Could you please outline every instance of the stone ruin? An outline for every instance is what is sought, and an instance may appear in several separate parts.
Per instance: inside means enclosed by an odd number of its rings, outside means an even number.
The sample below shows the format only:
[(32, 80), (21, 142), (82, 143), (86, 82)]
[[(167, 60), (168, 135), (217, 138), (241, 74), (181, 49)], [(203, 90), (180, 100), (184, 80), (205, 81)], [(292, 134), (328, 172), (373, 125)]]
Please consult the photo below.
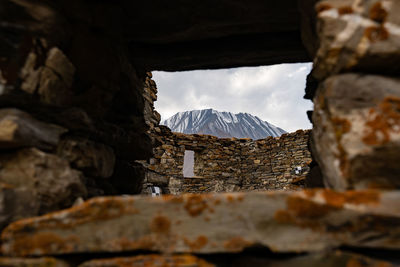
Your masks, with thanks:
[[(219, 138), (209, 135), (175, 133), (165, 126), (155, 126), (152, 135), (160, 144), (154, 148), (153, 157), (147, 162), (142, 162), (145, 168), (145, 176), (142, 187), (142, 193), (149, 193), (152, 187), (159, 187), (163, 192), (176, 195), (184, 193), (238, 192), (274, 190), (283, 189), (297, 189), (304, 188), (309, 170), (309, 166), (312, 160), (308, 147), (310, 132), (302, 130), (276, 138), (271, 137), (259, 140), (228, 138)], [(184, 176), (185, 154), (188, 150), (194, 152), (193, 176)]]
[[(274, 1), (206, 0), (198, 3), (175, 1), (9, 0), (1, 0), (0, 6), (0, 225), (2, 229), (0, 266), (60, 266), (64, 267), (123, 266), (399, 266), (400, 234), (400, 95), (400, 2), (396, 0), (289, 0)], [(174, 71), (303, 62), (311, 61), (315, 62), (308, 78), (305, 97), (314, 102), (314, 111), (308, 113), (313, 123), (310, 145), (312, 161), (307, 179), (324, 181), (320, 188), (278, 191), (168, 195), (160, 197), (126, 196), (140, 193), (149, 176), (144, 167), (158, 166), (157, 171), (162, 174), (162, 163), (152, 151), (162, 145), (153, 133), (157, 132), (159, 117), (152, 104), (156, 97), (150, 70)], [(258, 188), (243, 188), (249, 176), (259, 186), (267, 173), (262, 169), (258, 175), (253, 165), (247, 165), (249, 175), (232, 176), (238, 183), (226, 184), (217, 177), (217, 181), (231, 191), (251, 191)], [(221, 140), (219, 149), (244, 144), (243, 149), (253, 149), (263, 142), (267, 146), (280, 143), (267, 140), (260, 141)], [(290, 178), (286, 173), (292, 166), (279, 163), (278, 176)], [(246, 162), (239, 158), (236, 170), (245, 171)], [(198, 136), (207, 143), (212, 137)], [(254, 155), (253, 164), (258, 164), (258, 157)], [(179, 135), (168, 133), (173, 140)]]

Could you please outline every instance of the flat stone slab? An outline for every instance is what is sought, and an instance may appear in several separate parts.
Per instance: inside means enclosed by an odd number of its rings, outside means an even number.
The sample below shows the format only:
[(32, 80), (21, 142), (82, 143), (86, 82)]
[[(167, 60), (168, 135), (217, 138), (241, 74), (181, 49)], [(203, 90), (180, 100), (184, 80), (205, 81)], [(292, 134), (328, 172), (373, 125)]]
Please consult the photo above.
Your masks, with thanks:
[(138, 267), (142, 266), (145, 267), (149, 266), (156, 267), (164, 267), (168, 266), (179, 267), (215, 267), (215, 265), (208, 262), (192, 255), (161, 255), (154, 254), (150, 255), (141, 255), (133, 257), (118, 257), (106, 259), (97, 259), (89, 261), (78, 266), (81, 267)]
[(72, 266), (65, 262), (61, 260), (49, 257), (37, 258), (14, 258), (0, 257), (0, 266), (7, 267), (72, 267)]
[(400, 191), (347, 191), (341, 193), (329, 190), (317, 189), (292, 192), (284, 191), (223, 194), (167, 196), (153, 198), (140, 196), (128, 197), (107, 197), (95, 198), (72, 208), (38, 217), (21, 220), (10, 225), (2, 232), (2, 251), (4, 255), (24, 256), (52, 255), (74, 253), (115, 252), (141, 250), (160, 251), (166, 253), (228, 253), (239, 252), (251, 246), (264, 246), (275, 252), (306, 252), (319, 251), (340, 246), (367, 247), (385, 249), (400, 249)]
[(208, 262), (198, 257), (191, 255), (159, 255), (155, 254), (149, 255), (142, 255), (131, 257), (120, 257), (101, 259), (96, 259), (85, 262), (77, 267), (145, 267), (149, 266), (160, 267), (170, 266), (183, 267), (200, 267), (229, 266), (246, 267), (250, 266), (277, 267), (339, 267), (343, 266), (352, 267), (393, 267), (397, 265), (385, 261), (372, 259), (365, 256), (346, 252), (336, 251), (331, 251), (326, 253), (319, 253), (307, 255), (302, 255), (278, 259), (274, 258), (252, 256), (240, 254), (228, 257), (224, 254), (214, 256), (212, 262)]

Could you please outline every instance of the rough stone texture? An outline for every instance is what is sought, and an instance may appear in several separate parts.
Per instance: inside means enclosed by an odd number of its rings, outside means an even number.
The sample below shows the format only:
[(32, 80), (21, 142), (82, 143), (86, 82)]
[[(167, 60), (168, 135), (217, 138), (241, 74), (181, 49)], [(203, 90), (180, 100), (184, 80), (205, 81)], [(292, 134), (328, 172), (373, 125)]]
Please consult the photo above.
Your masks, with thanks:
[(0, 109), (0, 149), (5, 149), (25, 147), (34, 146), (39, 148), (48, 150), (57, 146), (61, 134), (65, 133), (66, 129), (55, 125), (41, 122), (32, 117), (27, 113), (17, 109)]
[(0, 257), (0, 266), (7, 267), (72, 267), (72, 266), (64, 261), (57, 259), (48, 257), (40, 258), (14, 258)]
[(98, 259), (86, 262), (78, 266), (81, 267), (133, 267), (146, 266), (163, 267), (167, 266), (186, 267), (212, 267), (216, 265), (214, 265), (194, 256), (190, 255), (178, 255), (166, 256), (153, 254), (151, 255), (142, 255), (134, 257), (125, 257), (106, 259)]
[[(391, 0), (380, 1), (376, 0), (357, 1), (349, 0), (322, 0), (316, 6), (317, 31), (320, 45), (316, 53), (313, 70), (307, 80), (306, 98), (313, 99), (315, 106), (312, 119), (314, 125), (313, 142), (313, 157), (318, 163), (326, 185), (337, 190), (373, 188), (398, 189), (399, 185), (397, 177), (399, 176), (399, 156), (398, 146), (400, 117), (399, 108), (399, 81), (397, 77), (400, 72), (400, 22), (398, 14), (400, 10), (400, 2)], [(318, 169), (312, 173), (317, 174)]]
[[(112, 177), (106, 179), (115, 187), (104, 193), (139, 192), (144, 175), (133, 161), (150, 159), (152, 146), (160, 146), (149, 134), (159, 121), (159, 116), (152, 110), (156, 89), (147, 70), (179, 70), (229, 67), (305, 61), (309, 59), (300, 40), (299, 6), (302, 15), (302, 35), (310, 55), (317, 54), (313, 73), (308, 80), (307, 98), (313, 98), (319, 83), (324, 88), (324, 79), (345, 72), (360, 72), (367, 76), (373, 74), (399, 76), (399, 5), (397, 0), (340, 0), (320, 1), (314, 14), (312, 0), (253, 1), (231, 0), (207, 0), (194, 4), (189, 1), (130, 1), (126, 0), (104, 1), (59, 0), (51, 1), (2, 0), (0, 4), (0, 108), (20, 108), (42, 123), (59, 125), (69, 131), (62, 138), (80, 138), (113, 148), (116, 163)], [(3, 249), (10, 254), (81, 252), (86, 253), (91, 251), (149, 249), (168, 251), (236, 252), (257, 242), (276, 251), (311, 251), (344, 245), (359, 249), (365, 246), (382, 249), (384, 259), (397, 253), (399, 249), (399, 226), (398, 192), (359, 192), (305, 191), (238, 195), (169, 197), (157, 199), (124, 198), (96, 199), (66, 211), (15, 223), (3, 233)], [(329, 160), (337, 151), (348, 153), (359, 164), (347, 169), (359, 173), (344, 184), (341, 175), (328, 180), (342, 182), (330, 185), (336, 187), (369, 187), (375, 178), (381, 187), (392, 182), (399, 168), (394, 164), (397, 154), (397, 121), (390, 116), (398, 113), (397, 99), (385, 94), (398, 88), (391, 78), (378, 77), (380, 87), (385, 84), (385, 92), (375, 100), (365, 100), (364, 95), (375, 97), (372, 82), (365, 85), (366, 93), (353, 98), (349, 85), (338, 106), (331, 112), (345, 116), (359, 115), (355, 120), (365, 131), (362, 135), (352, 126), (348, 134), (346, 124), (318, 121), (318, 118), (330, 118), (317, 98), (320, 114), (315, 114), (317, 132), (326, 132), (333, 145), (321, 144), (318, 138), (314, 146), (326, 146), (327, 150), (314, 157), (324, 164), (323, 175), (328, 176), (327, 170), (341, 162)], [(35, 148), (0, 150), (1, 165), (0, 176), (16, 174), (11, 180), (17, 183), (21, 177), (33, 177), (40, 182), (58, 183), (63, 175), (80, 173), (59, 157), (51, 144), (44, 154)], [(296, 266), (322, 265), (307, 254), (303, 259), (293, 259)], [(359, 151), (351, 150), (362, 141), (357, 136), (369, 135), (371, 144)], [(367, 259), (340, 261), (337, 265), (358, 266), (367, 265)], [(64, 198), (64, 190), (57, 195), (63, 199), (56, 208), (71, 205), (72, 195)], [(105, 183), (101, 176), (85, 178), (86, 187), (92, 182)], [(242, 259), (243, 266), (264, 264), (256, 259)], [(356, 142), (343, 150), (336, 146), (353, 138)], [(350, 99), (354, 105), (348, 113), (343, 99)], [(381, 170), (382, 159), (386, 159), (391, 169)], [(37, 195), (42, 203), (47, 210), (47, 198)], [(222, 177), (228, 178), (234, 169), (229, 169)], [(369, 109), (373, 111), (362, 118), (360, 114)], [(53, 178), (40, 180), (37, 174)], [(175, 178), (169, 181), (178, 184), (183, 181)], [(24, 190), (23, 186), (14, 186), (15, 190)], [(388, 138), (391, 146), (382, 144)], [(252, 164), (257, 164), (260, 159), (254, 158)], [(342, 140), (331, 138), (333, 133)], [(370, 264), (387, 265), (378, 261)], [(336, 132), (328, 127), (339, 127)], [(165, 156), (162, 164), (169, 163)], [(155, 181), (155, 176), (147, 178)]]
[(82, 177), (81, 173), (70, 168), (69, 163), (65, 160), (54, 155), (43, 152), (35, 148), (21, 150), (7, 154), (3, 153), (0, 156), (0, 182), (8, 184), (20, 188), (24, 188), (32, 192), (33, 196), (33, 203), (37, 200), (40, 204), (40, 212), (42, 213), (70, 206), (77, 197), (84, 197), (86, 194), (86, 189), (84, 185), (81, 181)]
[[(300, 39), (300, 13), (297, 6), (297, 0), (286, 0), (271, 4), (261, 0), (255, 0), (248, 4), (238, 0), (203, 1), (200, 6), (180, 1), (173, 1), (166, 5), (163, 1), (153, 0), (139, 3), (123, 0), (107, 3), (83, 2), (78, 0), (68, 1), (60, 1), (50, 4), (40, 2), (33, 4), (25, 1), (16, 3), (6, 0), (0, 13), (2, 20), (9, 23), (3, 25), (4, 39), (4, 55), (18, 54), (14, 45), (19, 37), (8, 33), (16, 25), (21, 26), (13, 31), (24, 32), (34, 31), (43, 34), (53, 34), (52, 39), (60, 42), (68, 39), (69, 35), (78, 36), (81, 40), (88, 37), (80, 35), (92, 28), (101, 29), (103, 35), (110, 38), (117, 37), (127, 45), (132, 59), (139, 67), (149, 70), (183, 70), (207, 68), (219, 68), (255, 65), (275, 64), (285, 62), (302, 62), (310, 60)], [(8, 64), (16, 62), (10, 58)], [(71, 20), (65, 20), (65, 15)]]
[(26, 188), (16, 188), (10, 185), (6, 184), (0, 184), (0, 229), (2, 229), (8, 224), (14, 221), (24, 218), (35, 216), (39, 213), (39, 201), (35, 198), (35, 194), (30, 190)]
[(182, 253), (188, 252), (197, 253), (239, 252), (246, 248), (254, 246), (264, 246), (275, 252), (305, 252), (320, 251), (341, 246), (364, 247), (386, 249), (400, 249), (400, 209), (398, 205), (400, 194), (396, 191), (387, 192), (371, 191), (350, 191), (343, 193), (327, 190), (307, 190), (294, 192), (233, 193), (229, 194), (169, 196), (160, 198), (138, 197), (108, 197), (91, 199), (85, 203), (63, 211), (48, 214), (40, 217), (21, 220), (8, 226), (2, 233), (2, 252), (6, 255), (18, 256), (39, 255), (53, 255), (70, 253), (107, 252), (142, 250)]
[[(143, 186), (144, 193), (149, 186), (158, 186), (164, 189), (163, 191), (175, 194), (187, 192), (193, 193), (247, 191), (274, 189), (294, 189), (300, 186), (308, 172), (308, 165), (311, 161), (310, 153), (307, 146), (310, 131), (299, 131), (289, 134), (285, 134), (278, 138), (271, 137), (259, 140), (228, 138), (219, 138), (208, 135), (191, 135), (171, 132), (167, 127), (154, 127), (151, 133), (153, 137), (159, 144), (154, 150), (154, 157), (150, 159), (148, 163), (142, 163), (148, 171)], [(195, 177), (189, 178), (183, 177), (183, 164), (185, 150), (193, 150), (195, 154), (194, 171)], [(302, 167), (301, 171), (296, 175), (295, 167)]]
[(317, 160), (325, 176), (325, 184), (330, 187), (342, 190), (349, 189), (374, 188), (399, 188), (400, 163), (400, 79), (374, 75), (344, 74), (337, 76), (332, 76), (321, 85), (314, 100), (315, 105), (313, 137), (314, 151), (317, 156)]
[(58, 147), (58, 154), (62, 157), (66, 159), (76, 168), (83, 171), (87, 175), (94, 177), (98, 177), (107, 178), (113, 174), (115, 162), (115, 156), (113, 151), (110, 147), (103, 144), (94, 142), (90, 140), (81, 138), (70, 138), (62, 140)]
[(293, 257), (288, 259), (271, 259), (259, 257), (247, 257), (239, 258), (229, 266), (244, 266), (289, 267), (318, 267), (322, 266), (327, 267), (336, 267), (340, 266), (353, 267), (387, 267), (398, 266), (398, 264), (380, 260), (372, 259), (365, 256), (350, 253), (346, 252), (336, 251), (331, 251), (333, 252), (309, 254), (311, 255)]
[(381, 73), (400, 74), (400, 69), (399, 65), (400, 59), (400, 19), (398, 15), (400, 11), (400, 2), (396, 0), (369, 0), (365, 1), (343, 0), (339, 1), (335, 0), (325, 0), (319, 2), (316, 7), (318, 14), (318, 33), (320, 41), (320, 46), (314, 62), (313, 76), (319, 79), (323, 79), (330, 75), (347, 71), (359, 71), (375, 73)]
[(372, 259), (364, 256), (351, 253), (338, 251), (323, 253), (318, 253), (302, 256), (281, 256), (281, 260), (272, 257), (268, 257), (268, 255), (258, 256), (242, 254), (232, 255), (229, 258), (224, 255), (217, 255), (207, 257), (207, 261), (201, 259), (204, 255), (193, 256), (189, 255), (172, 255), (174, 256), (151, 254), (153, 255), (144, 255), (133, 257), (123, 257), (107, 259), (98, 259), (83, 263), (78, 267), (114, 267), (165, 266), (173, 266), (198, 267), (202, 266), (241, 267), (255, 266), (276, 267), (317, 267), (315, 266), (334, 267), (342, 266), (351, 267), (378, 267), (376, 266), (386, 267), (399, 266), (386, 261)]

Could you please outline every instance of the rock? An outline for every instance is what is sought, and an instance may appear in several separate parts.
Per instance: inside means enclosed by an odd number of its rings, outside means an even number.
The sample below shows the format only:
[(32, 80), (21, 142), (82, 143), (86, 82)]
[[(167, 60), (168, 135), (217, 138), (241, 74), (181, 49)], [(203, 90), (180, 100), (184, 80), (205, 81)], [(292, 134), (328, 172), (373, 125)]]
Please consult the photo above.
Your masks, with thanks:
[(324, 176), (325, 185), (338, 190), (372, 188), (400, 188), (400, 164), (400, 79), (373, 75), (345, 74), (331, 77), (321, 84), (314, 99), (315, 109), (313, 116), (314, 125), (313, 134), (313, 152)]
[(86, 138), (73, 137), (62, 140), (60, 143), (57, 150), (60, 157), (67, 159), (71, 163), (73, 167), (83, 171), (87, 175), (93, 177), (97, 177), (108, 178), (113, 174), (115, 162), (115, 156), (113, 151), (110, 147), (103, 144), (94, 142)]
[(150, 183), (157, 185), (164, 185), (162, 186), (168, 185), (169, 181), (169, 177), (164, 175), (162, 175), (152, 171), (146, 171), (145, 176), (145, 182)]
[(371, 0), (361, 1), (356, 3), (352, 0), (345, 0), (341, 1), (333, 0), (325, 0), (319, 2), (316, 7), (318, 14), (318, 33), (320, 41), (320, 46), (316, 57), (313, 72), (313, 76), (320, 80), (325, 78), (329, 75), (335, 74), (346, 71), (360, 71), (374, 73), (383, 73), (400, 74), (400, 34), (399, 30), (400, 24), (400, 20), (398, 15), (400, 11), (400, 2), (396, 0), (389, 0), (385, 1)]
[(33, 197), (35, 196), (33, 192), (25, 188), (17, 188), (10, 185), (4, 184), (0, 184), (0, 229), (2, 229), (8, 224), (12, 222), (20, 219), (34, 216), (38, 215), (39, 209), (39, 202)]
[(66, 210), (16, 222), (8, 226), (2, 233), (2, 253), (11, 256), (33, 256), (78, 253), (116, 252), (140, 250), (159, 251), (166, 253), (235, 253), (254, 246), (266, 247), (275, 252), (315, 252), (342, 246), (388, 249), (400, 249), (400, 241), (398, 237), (400, 230), (400, 191), (383, 192), (375, 191), (350, 191), (342, 193), (323, 189), (288, 192), (283, 191), (251, 193), (169, 196), (155, 198), (147, 197), (104, 197), (91, 199), (83, 204)]
[(9, 267), (73, 267), (64, 261), (57, 259), (48, 257), (40, 258), (12, 258), (0, 257), (0, 266)]
[(70, 88), (72, 85), (74, 80), (75, 68), (68, 58), (66, 56), (59, 48), (55, 47), (52, 47), (48, 52), (47, 58), (45, 64), (45, 66), (49, 68), (59, 75), (66, 85), (67, 88)]
[(151, 255), (141, 255), (133, 257), (122, 257), (106, 259), (97, 259), (86, 262), (77, 267), (128, 267), (149, 266), (160, 267), (164, 266), (185, 267), (212, 267), (216, 265), (209, 263), (204, 260), (191, 255), (159, 255), (153, 254)]
[(57, 146), (61, 135), (67, 131), (66, 129), (56, 125), (42, 122), (37, 120), (27, 113), (17, 109), (0, 109), (0, 149), (5, 149), (25, 147), (33, 146), (41, 149), (48, 150)]
[(77, 197), (81, 197), (86, 195), (86, 190), (81, 180), (82, 174), (78, 171), (72, 169), (67, 161), (58, 157), (55, 155), (46, 153), (34, 148), (29, 149), (24, 149), (13, 153), (0, 155), (0, 181), (11, 185), (17, 188), (22, 188), (30, 191), (34, 196), (33, 201), (37, 200), (40, 204), (40, 213), (42, 213), (70, 206)]
[(377, 266), (394, 267), (399, 265), (385, 261), (369, 258), (368, 257), (347, 252), (335, 251), (329, 251), (331, 252), (318, 253), (302, 256), (297, 256), (289, 258), (277, 259), (254, 257), (240, 257), (233, 262), (232, 266), (249, 266), (282, 267), (337, 267), (341, 266), (352, 267), (375, 267)]
[(71, 103), (72, 93), (70, 89), (73, 83), (74, 79), (75, 68), (73, 65), (61, 50), (57, 47), (53, 47), (48, 51), (46, 60), (43, 68), (40, 75), (40, 84), (38, 88), (38, 92), (44, 102), (52, 104), (59, 105), (63, 106)]

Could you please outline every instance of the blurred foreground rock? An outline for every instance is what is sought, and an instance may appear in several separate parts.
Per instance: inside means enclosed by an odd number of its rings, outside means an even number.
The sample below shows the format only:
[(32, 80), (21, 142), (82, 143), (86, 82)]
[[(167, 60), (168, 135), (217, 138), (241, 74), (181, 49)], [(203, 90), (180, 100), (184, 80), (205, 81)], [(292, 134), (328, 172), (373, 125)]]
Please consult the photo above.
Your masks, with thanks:
[(325, 176), (325, 181), (327, 186), (341, 190), (352, 189), (379, 188), (393, 189), (400, 188), (400, 136), (400, 79), (374, 75), (350, 74), (343, 74), (331, 77), (321, 84), (314, 101), (315, 107), (313, 118), (314, 123), (313, 136), (313, 147), (318, 162)]
[(262, 193), (168, 196), (156, 198), (140, 197), (110, 197), (96, 198), (69, 209), (35, 218), (25, 219), (9, 225), (2, 233), (2, 251), (5, 255), (16, 256), (32, 256), (83, 253), (118, 252), (140, 250), (160, 251), (166, 253), (229, 253), (242, 251), (246, 248), (261, 246), (276, 252), (315, 252), (342, 246), (363, 247), (386, 249), (400, 249), (400, 208), (397, 204), (400, 200), (400, 192), (358, 191), (351, 191), (340, 193), (329, 190), (308, 190), (296, 192), (266, 192)]

